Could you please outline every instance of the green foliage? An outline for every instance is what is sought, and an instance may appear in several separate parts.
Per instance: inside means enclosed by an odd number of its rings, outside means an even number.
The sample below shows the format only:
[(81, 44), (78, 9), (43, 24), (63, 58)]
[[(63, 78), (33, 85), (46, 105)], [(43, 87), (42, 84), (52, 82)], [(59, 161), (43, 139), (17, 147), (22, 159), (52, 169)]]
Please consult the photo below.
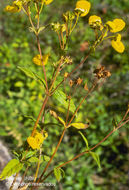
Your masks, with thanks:
[(101, 168), (100, 162), (99, 155), (94, 152), (90, 152), (90, 154), (96, 162), (99, 168)]
[[(40, 76), (37, 76), (39, 75), (35, 73), (30, 70), (30, 69), (23, 67), (18, 66), (18, 70), (19, 69), (24, 72), (27, 76), (37, 81), (42, 85), (43, 83), (44, 87), (45, 85), (46, 87), (45, 82)], [(18, 83), (15, 83), (15, 87), (16, 85)], [(22, 86), (17, 86), (20, 87)], [(21, 85), (21, 82), (20, 83)]]
[[(68, 106), (68, 100), (66, 99), (66, 95), (63, 91), (59, 90), (58, 90), (56, 91), (55, 91), (54, 95), (53, 95), (56, 100), (61, 104), (61, 106), (65, 107), (67, 110)], [(72, 99), (71, 98), (70, 105), (70, 111), (74, 113), (74, 112), (76, 108)]]
[(8, 162), (8, 163), (5, 167), (0, 175), (0, 179), (3, 180), (7, 178), (8, 177), (9, 177), (14, 174), (20, 171), (23, 167), (23, 163), (20, 163), (19, 160), (15, 159), (12, 159), (12, 160)]
[(88, 143), (88, 141), (84, 135), (79, 131), (80, 134), (85, 142), (86, 146), (86, 150), (90, 149), (89, 148)]
[(65, 176), (64, 170), (60, 168), (54, 168), (54, 175), (55, 175), (57, 182), (58, 180), (58, 182), (62, 179), (60, 178)]
[[(0, 134), (2, 138), (8, 145), (11, 149), (15, 149), (17, 145), (20, 146), (30, 133), (33, 125), (34, 125), (34, 121), (24, 117), (23, 115), (31, 115), (36, 118), (40, 109), (44, 94), (44, 90), (40, 86), (37, 81), (42, 85), (42, 81), (34, 75), (42, 76), (42, 69), (37, 68), (32, 62), (32, 58), (37, 52), (37, 46), (33, 44), (35, 40), (32, 34), (28, 32), (26, 17), (20, 14), (14, 15), (10, 15), (2, 11), (6, 2), (2, 1), (1, 4), (1, 13), (0, 13), (2, 24), (0, 32), (1, 37), (0, 54), (0, 108)], [(104, 42), (100, 48), (101, 52), (97, 51), (95, 55), (93, 54), (90, 60), (85, 64), (81, 70), (81, 76), (87, 80), (90, 86), (89, 76), (93, 77), (90, 71), (94, 70), (97, 65), (102, 64), (111, 70), (112, 75), (111, 77), (98, 92), (93, 92), (94, 95), (88, 98), (88, 104), (86, 103), (81, 109), (82, 113), (78, 113), (77, 122), (85, 121), (85, 117), (89, 119), (91, 123), (90, 128), (84, 131), (84, 136), (88, 137), (88, 141), (91, 146), (99, 142), (107, 133), (111, 129), (112, 131), (112, 120), (113, 116), (117, 117), (118, 122), (121, 118), (121, 113), (124, 113), (128, 101), (129, 93), (129, 87), (128, 83), (129, 79), (129, 62), (128, 51), (129, 47), (128, 30), (128, 22), (126, 28), (123, 41), (126, 46), (126, 50), (124, 54), (120, 55), (110, 50)], [(68, 190), (73, 189), (77, 190), (87, 188), (87, 190), (95, 189), (98, 190), (102, 189), (106, 190), (110, 189), (117, 190), (120, 184), (123, 188), (127, 185), (128, 153), (128, 129), (124, 128), (120, 133), (120, 136), (110, 137), (110, 141), (105, 141), (97, 150), (97, 152), (100, 156), (101, 160), (102, 172), (100, 173), (92, 161), (92, 157), (84, 157), (79, 160), (75, 160), (69, 167), (65, 169), (66, 175), (62, 184), (64, 189)], [(90, 14), (98, 14), (102, 16), (104, 21), (122, 16), (125, 21), (127, 21), (126, 15), (124, 14), (128, 13), (128, 6), (129, 2), (125, 0), (121, 1), (104, 0), (102, 4), (101, 0), (91, 1), (93, 9)], [(84, 18), (80, 19), (79, 25), (72, 34), (69, 49), (69, 54), (74, 57), (76, 55), (78, 56), (74, 60), (75, 64), (79, 63), (80, 59), (87, 53), (81, 49), (82, 45), (86, 48), (84, 43), (88, 40), (93, 40), (93, 31), (86, 26)], [(82, 142), (72, 126), (65, 139), (67, 143), (63, 143), (63, 151), (60, 150), (56, 157), (57, 161), (70, 159), (80, 151), (83, 146), (83, 140)], [(65, 1), (55, 0), (51, 6), (44, 10), (45, 14), (41, 16), (42, 22), (44, 23), (53, 21), (56, 22), (62, 13), (70, 7), (74, 7), (75, 1)], [(42, 34), (41, 39), (44, 54), (52, 50), (54, 54), (50, 57), (52, 62), (56, 62), (58, 55), (58, 49), (59, 45), (54, 32), (50, 35), (49, 31)], [(55, 148), (57, 140), (60, 136), (61, 128), (56, 128), (51, 124), (52, 127), (47, 128), (52, 135), (44, 144), (44, 149), (50, 156), (52, 151)], [(59, 101), (55, 94), (54, 99), (54, 106), (50, 101), (48, 108), (53, 106), (56, 110), (59, 105), (62, 113), (64, 113), (68, 106), (68, 102), (63, 94), (63, 98)], [(31, 68), (30, 71), (33, 77), (28, 78), (16, 69), (18, 66), (24, 68)], [(101, 176), (106, 181), (103, 183), (99, 180), (97, 186), (92, 178), (96, 174), (97, 176)], [(76, 106), (77, 105), (83, 94), (78, 87), (77, 93), (78, 97), (77, 101), (73, 101)], [(49, 79), (52, 73), (51, 70), (51, 65), (47, 65), (47, 75)], [(45, 120), (47, 122), (51, 119), (48, 113)], [(75, 111), (75, 106), (72, 107), (71, 112)], [(64, 108), (62, 108), (63, 105), (62, 101), (66, 102)], [(67, 69), (71, 72), (72, 65)], [(78, 70), (77, 75), (80, 76), (80, 70)], [(47, 149), (52, 145), (52, 150)], [(21, 34), (21, 28), (25, 28), (24, 29)], [(50, 178), (53, 183), (56, 182), (51, 178)], [(57, 82), (57, 85), (60, 81), (60, 77)], [(59, 11), (55, 11), (57, 6)], [(33, 156), (33, 152), (29, 157)], [(118, 176), (114, 176), (117, 172)], [(76, 73), (73, 77), (76, 77)], [(73, 185), (73, 179), (75, 183)]]
[(40, 160), (36, 157), (32, 157), (27, 160), (31, 163), (35, 163), (39, 161)]

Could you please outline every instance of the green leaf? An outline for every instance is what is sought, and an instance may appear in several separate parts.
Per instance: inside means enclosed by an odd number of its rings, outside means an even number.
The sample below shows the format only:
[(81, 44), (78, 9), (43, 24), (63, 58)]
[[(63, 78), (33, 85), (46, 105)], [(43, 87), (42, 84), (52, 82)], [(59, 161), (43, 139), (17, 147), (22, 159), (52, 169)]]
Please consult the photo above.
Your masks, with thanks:
[(99, 168), (101, 168), (100, 162), (99, 155), (94, 152), (90, 152), (91, 155), (96, 162)]
[(42, 85), (43, 83), (44, 87), (46, 87), (44, 79), (43, 79), (38, 75), (32, 71), (27, 68), (18, 66), (18, 70), (19, 69), (25, 73), (26, 75), (27, 76), (37, 81)]
[(34, 151), (28, 151), (27, 154), (25, 150), (22, 154), (22, 157), (23, 159), (26, 154), (26, 159), (27, 159), (33, 156), (36, 152)]
[(45, 162), (46, 160), (48, 162), (50, 159), (50, 157), (45, 155), (43, 157)]
[(78, 129), (85, 129), (89, 127), (89, 124), (77, 123), (71, 123), (68, 127), (72, 126)]
[(61, 123), (65, 126), (65, 122), (62, 118), (58, 116), (58, 119), (60, 122)]
[(85, 142), (86, 146), (87, 149), (85, 150), (89, 150), (88, 141), (84, 135), (79, 131), (80, 134)]
[(39, 159), (36, 157), (31, 157), (28, 161), (32, 163), (35, 162), (39, 162)]
[(24, 83), (20, 81), (18, 81), (15, 83), (15, 87), (23, 87), (24, 85)]
[(63, 179), (65, 177), (65, 173), (63, 169), (61, 168), (60, 168)]
[(8, 163), (3, 170), (0, 176), (0, 179), (3, 180), (7, 178), (8, 177), (9, 177), (14, 174), (18, 172), (22, 169), (23, 165), (23, 163), (20, 163), (19, 160), (15, 159), (12, 159), (12, 160), (8, 162)]
[(61, 177), (61, 172), (60, 168), (54, 168), (54, 174), (58, 182), (60, 181)]
[[(53, 95), (55, 99), (59, 102), (60, 102), (61, 106), (62, 104), (67, 110), (68, 106), (68, 101), (66, 101), (66, 97), (65, 93), (60, 90), (56, 90), (58, 91), (55, 91), (54, 95)], [(70, 110), (73, 114), (76, 108), (72, 99), (71, 98), (70, 105)]]
[(38, 34), (45, 29), (45, 26), (43, 26), (38, 29)]

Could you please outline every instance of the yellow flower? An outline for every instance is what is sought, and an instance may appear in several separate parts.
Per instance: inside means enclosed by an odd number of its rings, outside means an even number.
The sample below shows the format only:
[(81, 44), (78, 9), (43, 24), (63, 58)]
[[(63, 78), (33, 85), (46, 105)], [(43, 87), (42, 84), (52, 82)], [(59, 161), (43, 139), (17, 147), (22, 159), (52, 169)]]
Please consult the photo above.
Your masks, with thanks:
[(120, 31), (123, 30), (124, 26), (125, 28), (125, 22), (121, 19), (114, 19), (113, 21), (109, 21), (105, 24), (109, 26), (110, 30), (110, 32), (115, 33)]
[(80, 12), (81, 13), (80, 16), (82, 17), (86, 16), (89, 12), (91, 6), (90, 2), (89, 2), (85, 0), (79, 0), (81, 1), (77, 1), (75, 10), (76, 12)]
[(111, 42), (112, 47), (117, 51), (117, 52), (122, 53), (124, 52), (125, 48), (124, 44), (121, 42), (121, 36), (119, 33), (116, 37), (116, 39), (113, 39)]
[[(37, 55), (33, 58), (33, 62), (37, 65), (42, 66), (42, 63), (40, 55), (39, 54)], [(42, 56), (44, 66), (45, 65), (46, 65), (48, 60), (49, 54), (46, 54)]]
[(34, 136), (34, 138), (35, 138), (37, 143), (39, 144), (43, 144), (42, 143), (44, 139), (42, 134), (38, 132), (36, 132)]
[(89, 25), (93, 25), (93, 24), (98, 22), (100, 25), (102, 22), (102, 21), (100, 17), (95, 15), (93, 15), (89, 17)]
[(48, 5), (54, 0), (45, 0), (44, 4), (45, 3), (47, 5)]
[(17, 7), (15, 6), (13, 6), (7, 5), (4, 10), (7, 12), (14, 13), (18, 12), (19, 11)]
[(99, 28), (101, 31), (103, 28), (102, 21), (100, 17), (95, 15), (93, 15), (89, 17), (89, 25), (94, 28), (100, 27)]
[(68, 76), (68, 72), (65, 72), (64, 74), (64, 78), (67, 78)]
[(36, 131), (33, 137), (31, 136), (27, 138), (27, 141), (31, 148), (34, 149), (39, 149), (40, 147), (40, 146), (47, 137), (48, 135), (46, 131), (43, 131), (43, 135), (40, 133)]
[(28, 137), (27, 140), (28, 143), (32, 149), (39, 149), (40, 147), (40, 143), (38, 143), (36, 139), (33, 137)]
[(13, 13), (20, 12), (22, 7), (22, 2), (20, 1), (14, 1), (12, 5), (8, 5), (5, 7), (5, 11), (8, 12)]

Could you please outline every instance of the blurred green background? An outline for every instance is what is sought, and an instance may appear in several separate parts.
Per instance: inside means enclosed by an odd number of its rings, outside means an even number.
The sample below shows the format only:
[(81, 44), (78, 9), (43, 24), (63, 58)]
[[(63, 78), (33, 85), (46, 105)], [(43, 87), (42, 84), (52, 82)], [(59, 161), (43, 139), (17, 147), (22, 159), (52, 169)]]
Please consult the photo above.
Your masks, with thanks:
[[(89, 14), (85, 17), (80, 19), (78, 25), (73, 33), (71, 37), (68, 55), (72, 57), (75, 65), (79, 62), (82, 57), (86, 54), (88, 41), (93, 41), (94, 37), (93, 31), (89, 27), (87, 23), (89, 16), (95, 14), (102, 17), (103, 22), (117, 18), (122, 18), (126, 23), (126, 27), (122, 33), (122, 40), (126, 47), (124, 54), (118, 54), (110, 45), (110, 41), (103, 43), (81, 68), (73, 75), (73, 79), (80, 76), (90, 87), (93, 76), (93, 70), (101, 64), (105, 66), (112, 74), (111, 76), (98, 91), (96, 91), (90, 96), (81, 109), (78, 115), (78, 121), (85, 122), (87, 118), (91, 124), (89, 129), (83, 131), (89, 142), (90, 147), (97, 143), (113, 128), (112, 124), (113, 116), (119, 121), (125, 112), (129, 101), (129, 0), (95, 0), (97, 1), (90, 0), (92, 6)], [(32, 63), (32, 57), (38, 53), (36, 41), (34, 34), (29, 32), (29, 23), (26, 16), (21, 12), (17, 14), (4, 13), (3, 9), (10, 1), (1, 0), (0, 3), (0, 132), (1, 138), (9, 148), (10, 152), (14, 149), (21, 146), (23, 141), (30, 135), (34, 123), (23, 115), (30, 115), (36, 118), (39, 112), (44, 96), (44, 89), (32, 79), (26, 77), (16, 66), (25, 66), (42, 76), (42, 70)], [(48, 178), (47, 182), (56, 183), (56, 189), (75, 190), (109, 190), (129, 190), (129, 144), (128, 140), (129, 130), (126, 125), (95, 150), (99, 154), (102, 168), (98, 169), (97, 165), (90, 156), (86, 155), (75, 161), (63, 168), (66, 174), (59, 184), (58, 184), (53, 176)], [(57, 165), (62, 162), (70, 159), (85, 149), (85, 144), (76, 130), (70, 129), (66, 134), (52, 165)], [(41, 17), (41, 25), (62, 20), (62, 13), (68, 10), (74, 10), (76, 0), (54, 0), (54, 2), (45, 8), (44, 13)], [(42, 50), (43, 54), (50, 52), (51, 54), (47, 68), (47, 75), (49, 79), (52, 74), (51, 62), (56, 62), (59, 58), (58, 53), (59, 45), (56, 33), (46, 29), (40, 36)], [(59, 127), (52, 126), (47, 128), (49, 135), (48, 139), (44, 143), (44, 151), (50, 156), (57, 143), (62, 129)], [(48, 106), (58, 112), (61, 117), (64, 117), (65, 111), (64, 107), (53, 97)], [(76, 107), (84, 92), (79, 88), (74, 99)], [(47, 114), (45, 120), (46, 122), (50, 121), (49, 114)], [(44, 164), (39, 168), (43, 171)], [(70, 71), (73, 65), (68, 68)], [(59, 77), (58, 82), (62, 79)]]

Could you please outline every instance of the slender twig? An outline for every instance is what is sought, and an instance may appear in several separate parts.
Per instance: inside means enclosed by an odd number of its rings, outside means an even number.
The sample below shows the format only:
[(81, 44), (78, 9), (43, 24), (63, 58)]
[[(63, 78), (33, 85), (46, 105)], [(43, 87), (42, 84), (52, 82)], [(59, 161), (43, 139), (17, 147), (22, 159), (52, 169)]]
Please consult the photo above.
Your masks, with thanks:
[(56, 147), (54, 152), (51, 157), (45, 168), (37, 182), (38, 183), (39, 183), (46, 171), (53, 159), (61, 143), (65, 133), (66, 129), (65, 127), (64, 129), (61, 136), (59, 141)]
[(16, 174), (13, 181), (9, 190), (13, 190), (14, 185), (18, 176), (19, 172), (17, 173)]
[(37, 18), (38, 16), (37, 21), (37, 29), (39, 29), (39, 25), (40, 15), (39, 5), (37, 1)]
[(42, 63), (44, 75), (45, 80), (46, 84), (47, 94), (48, 92), (48, 86), (46, 73), (45, 68), (45, 66), (43, 62), (43, 58), (41, 49), (40, 44), (39, 37), (40, 36), (36, 35), (37, 40), (38, 48), (40, 55)]
[(68, 120), (69, 116), (70, 104), (71, 98), (69, 93), (68, 102), (68, 106), (67, 111), (66, 120), (65, 124), (67, 125)]
[(40, 147), (39, 160), (37, 166), (36, 172), (35, 175), (33, 183), (34, 182), (35, 182), (37, 178), (38, 174), (41, 161), (41, 155), (42, 151)]
[(63, 51), (64, 49), (64, 38), (62, 30), (61, 31), (61, 32), (62, 44), (63, 42), (62, 46)]
[(20, 188), (22, 183), (23, 183), (25, 177), (29, 168), (29, 166), (27, 166), (21, 180), (19, 185), (18, 188)]
[(97, 81), (96, 81), (86, 95), (81, 101), (80, 103), (76, 109), (74, 113), (67, 126), (69, 126), (73, 120), (76, 114), (80, 108), (80, 107), (83, 103), (84, 101), (92, 91), (93, 91), (97, 84)]
[(33, 130), (31, 134), (31, 136), (33, 136), (36, 130), (37, 126), (37, 125), (39, 122), (39, 120), (43, 111), (44, 110), (49, 97), (47, 94), (46, 96), (43, 103), (38, 116), (34, 126)]
[(51, 87), (50, 86), (49, 91), (50, 93), (52, 89), (58, 75), (60, 70), (60, 67), (62, 63), (62, 61), (61, 61), (58, 66), (55, 72), (55, 76), (52, 78)]
[(59, 41), (61, 50), (62, 49), (62, 45), (60, 35), (58, 31), (57, 32), (58, 37)]
[(70, 35), (72, 33), (77, 24), (79, 18), (79, 14), (78, 12), (75, 23), (70, 32)]

